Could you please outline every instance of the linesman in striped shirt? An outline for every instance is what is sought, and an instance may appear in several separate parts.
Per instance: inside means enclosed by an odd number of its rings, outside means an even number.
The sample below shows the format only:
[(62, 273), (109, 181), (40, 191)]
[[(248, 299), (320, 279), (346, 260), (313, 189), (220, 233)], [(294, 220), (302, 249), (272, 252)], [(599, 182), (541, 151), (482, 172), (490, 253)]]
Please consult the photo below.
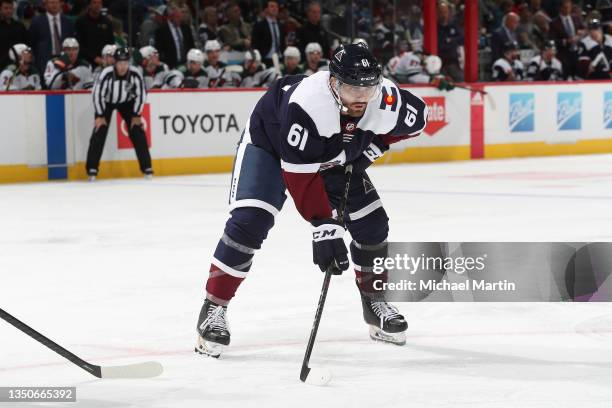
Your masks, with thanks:
[(115, 109), (120, 112), (126, 124), (129, 124), (129, 137), (134, 147), (139, 163), (140, 169), (146, 178), (151, 178), (153, 174), (150, 155), (142, 122), (141, 115), (146, 99), (146, 93), (144, 81), (141, 72), (135, 67), (130, 65), (130, 53), (128, 48), (118, 48), (114, 53), (115, 63), (102, 71), (93, 89), (93, 98), (95, 110), (95, 126), (91, 137), (87, 156), (86, 169), (90, 181), (94, 181), (98, 173), (99, 163), (104, 147), (110, 120)]

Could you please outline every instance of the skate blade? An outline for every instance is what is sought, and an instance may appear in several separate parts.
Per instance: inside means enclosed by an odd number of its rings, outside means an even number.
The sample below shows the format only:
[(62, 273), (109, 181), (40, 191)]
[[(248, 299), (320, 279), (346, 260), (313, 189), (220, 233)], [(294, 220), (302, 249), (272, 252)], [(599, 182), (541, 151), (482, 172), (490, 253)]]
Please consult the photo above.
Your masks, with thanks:
[(88, 181), (91, 182), (95, 181), (96, 180), (96, 176), (91, 175), (89, 176), (88, 177)]
[(406, 332), (392, 333), (388, 333), (377, 327), (369, 325), (369, 333), (372, 340), (384, 342), (393, 344), (398, 345), (406, 345)]
[(205, 340), (200, 336), (198, 336), (196, 346), (194, 351), (199, 354), (209, 356), (215, 358), (219, 358), (221, 354), (223, 349), (223, 345)]

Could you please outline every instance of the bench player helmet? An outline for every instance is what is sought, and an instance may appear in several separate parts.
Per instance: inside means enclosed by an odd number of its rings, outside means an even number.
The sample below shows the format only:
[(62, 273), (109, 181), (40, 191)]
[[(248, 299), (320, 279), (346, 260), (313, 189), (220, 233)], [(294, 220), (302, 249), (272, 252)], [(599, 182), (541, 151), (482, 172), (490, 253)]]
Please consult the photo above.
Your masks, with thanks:
[(382, 80), (382, 67), (367, 47), (361, 44), (347, 44), (339, 46), (333, 53), (329, 64), (330, 76), (336, 79), (332, 88), (332, 92), (340, 109), (344, 112), (348, 111), (346, 99), (367, 102), (375, 98), (380, 91)]

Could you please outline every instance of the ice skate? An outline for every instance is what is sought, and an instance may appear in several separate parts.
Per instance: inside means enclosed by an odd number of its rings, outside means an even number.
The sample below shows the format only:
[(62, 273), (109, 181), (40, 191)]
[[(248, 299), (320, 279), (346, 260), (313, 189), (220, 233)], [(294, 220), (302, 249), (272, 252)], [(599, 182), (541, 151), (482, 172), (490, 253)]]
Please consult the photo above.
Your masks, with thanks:
[(197, 328), (198, 334), (197, 343), (194, 351), (197, 353), (217, 358), (221, 355), (224, 346), (229, 345), (230, 341), (230, 333), (228, 323), (226, 316), (227, 307), (221, 306), (214, 303), (207, 299), (204, 303), (201, 310)]
[(403, 316), (401, 315), (396, 307), (384, 301), (375, 301), (361, 294), (364, 320), (369, 326), (369, 330), (370, 336), (373, 340), (386, 342), (398, 345), (404, 345), (406, 342), (406, 332), (408, 325)]

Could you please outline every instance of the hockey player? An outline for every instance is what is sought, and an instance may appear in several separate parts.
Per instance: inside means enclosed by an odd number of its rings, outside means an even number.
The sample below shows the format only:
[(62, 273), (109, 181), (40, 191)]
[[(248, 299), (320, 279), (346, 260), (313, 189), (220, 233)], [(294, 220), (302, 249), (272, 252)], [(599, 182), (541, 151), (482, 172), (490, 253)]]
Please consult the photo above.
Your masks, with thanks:
[(129, 137), (134, 147), (139, 163), (140, 169), (147, 179), (151, 178), (153, 174), (150, 155), (141, 117), (146, 98), (146, 92), (144, 80), (140, 69), (130, 65), (130, 54), (128, 48), (118, 48), (114, 53), (115, 64), (104, 69), (94, 87), (93, 92), (93, 98), (95, 113), (95, 124), (90, 141), (87, 154), (86, 169), (90, 181), (94, 181), (99, 173), (99, 166), (112, 114), (116, 110), (120, 113), (128, 128)]
[(403, 51), (397, 56), (392, 58), (387, 65), (387, 69), (392, 77), (396, 78), (398, 82), (402, 84), (414, 83), (429, 83), (431, 77), (425, 72), (420, 54), (415, 53), (411, 51)]
[(170, 72), (166, 81), (167, 85), (167, 88), (206, 88), (208, 85), (208, 77), (206, 72), (203, 67), (204, 59), (204, 55), (201, 50), (194, 48), (187, 53), (187, 63)]
[(524, 67), (522, 63), (518, 58), (518, 44), (515, 42), (507, 42), (504, 46), (503, 57), (495, 61), (492, 67), (492, 79), (495, 81), (521, 81), (524, 77)]
[(140, 61), (140, 69), (145, 82), (146, 90), (163, 88), (166, 83), (167, 77), (170, 71), (167, 64), (160, 62), (159, 53), (155, 47), (148, 45), (150, 46), (145, 46), (139, 49)]
[(75, 38), (69, 37), (62, 42), (62, 54), (58, 57), (52, 59), (47, 63), (44, 76), (46, 86), (50, 89), (68, 89), (72, 90), (87, 89), (93, 87), (93, 77), (91, 67), (87, 61), (78, 58), (79, 52), (79, 43)]
[[(277, 81), (256, 104), (243, 132), (236, 154), (230, 192), (230, 216), (214, 254), (206, 287), (206, 297), (198, 319), (196, 352), (216, 357), (220, 355), (223, 346), (231, 343), (227, 319), (227, 306), (250, 269), (255, 251), (260, 248), (286, 198), (285, 190), (289, 191), (300, 214), (313, 228), (313, 261), (323, 271), (334, 264), (339, 273), (349, 267), (346, 247), (342, 238), (347, 227), (353, 239), (350, 249), (362, 302), (363, 314), (373, 339), (404, 345), (407, 322), (395, 307), (385, 302), (373, 288), (373, 259), (387, 255), (388, 218), (376, 190), (366, 172), (367, 167), (384, 154), (391, 144), (420, 134), (426, 124), (427, 108), (423, 100), (381, 76), (381, 66), (366, 47), (350, 44), (338, 47), (333, 54), (329, 71), (317, 72), (310, 76), (288, 76)], [(354, 165), (347, 205), (346, 225), (340, 225), (333, 215), (344, 189), (344, 164)]]
[(221, 44), (216, 40), (208, 40), (205, 44), (205, 51), (207, 59), (203, 66), (206, 71), (209, 79), (209, 88), (234, 87), (239, 87), (240, 85), (241, 77), (234, 67), (229, 66), (220, 60), (220, 56)]
[(258, 50), (245, 51), (244, 70), (241, 76), (241, 87), (267, 87), (275, 81), (279, 77), (279, 73), (276, 72), (275, 68), (266, 68), (261, 61), (261, 56)]
[(530, 80), (545, 81), (557, 81), (563, 79), (563, 70), (561, 62), (555, 57), (556, 51), (555, 41), (550, 41), (546, 42), (540, 55), (533, 57), (530, 61), (527, 68), (527, 78)]
[(101, 53), (102, 61), (102, 65), (96, 67), (93, 73), (94, 83), (97, 81), (101, 73), (105, 68), (109, 66), (114, 65), (114, 54), (117, 48), (116, 44), (108, 44), (103, 47)]
[(591, 19), (588, 24), (588, 35), (581, 39), (578, 45), (578, 70), (580, 78), (589, 79), (610, 79), (610, 66), (612, 62), (612, 36), (602, 33), (600, 21), (597, 19)]
[(300, 64), (301, 57), (300, 52), (298, 48), (293, 46), (289, 46), (283, 51), (284, 62), (281, 68), (281, 74), (282, 76), (302, 74), (304, 72)]
[(305, 49), (306, 59), (306, 63), (304, 69), (304, 74), (308, 76), (320, 71), (324, 70), (328, 70), (329, 60), (322, 58), (322, 49), (320, 45), (316, 42), (308, 43)]
[(9, 59), (15, 63), (7, 66), (0, 74), (0, 91), (13, 91), (40, 90), (41, 86), (40, 77), (37, 70), (33, 65), (33, 55), (31, 50), (27, 45), (19, 43), (12, 46), (9, 50)]

